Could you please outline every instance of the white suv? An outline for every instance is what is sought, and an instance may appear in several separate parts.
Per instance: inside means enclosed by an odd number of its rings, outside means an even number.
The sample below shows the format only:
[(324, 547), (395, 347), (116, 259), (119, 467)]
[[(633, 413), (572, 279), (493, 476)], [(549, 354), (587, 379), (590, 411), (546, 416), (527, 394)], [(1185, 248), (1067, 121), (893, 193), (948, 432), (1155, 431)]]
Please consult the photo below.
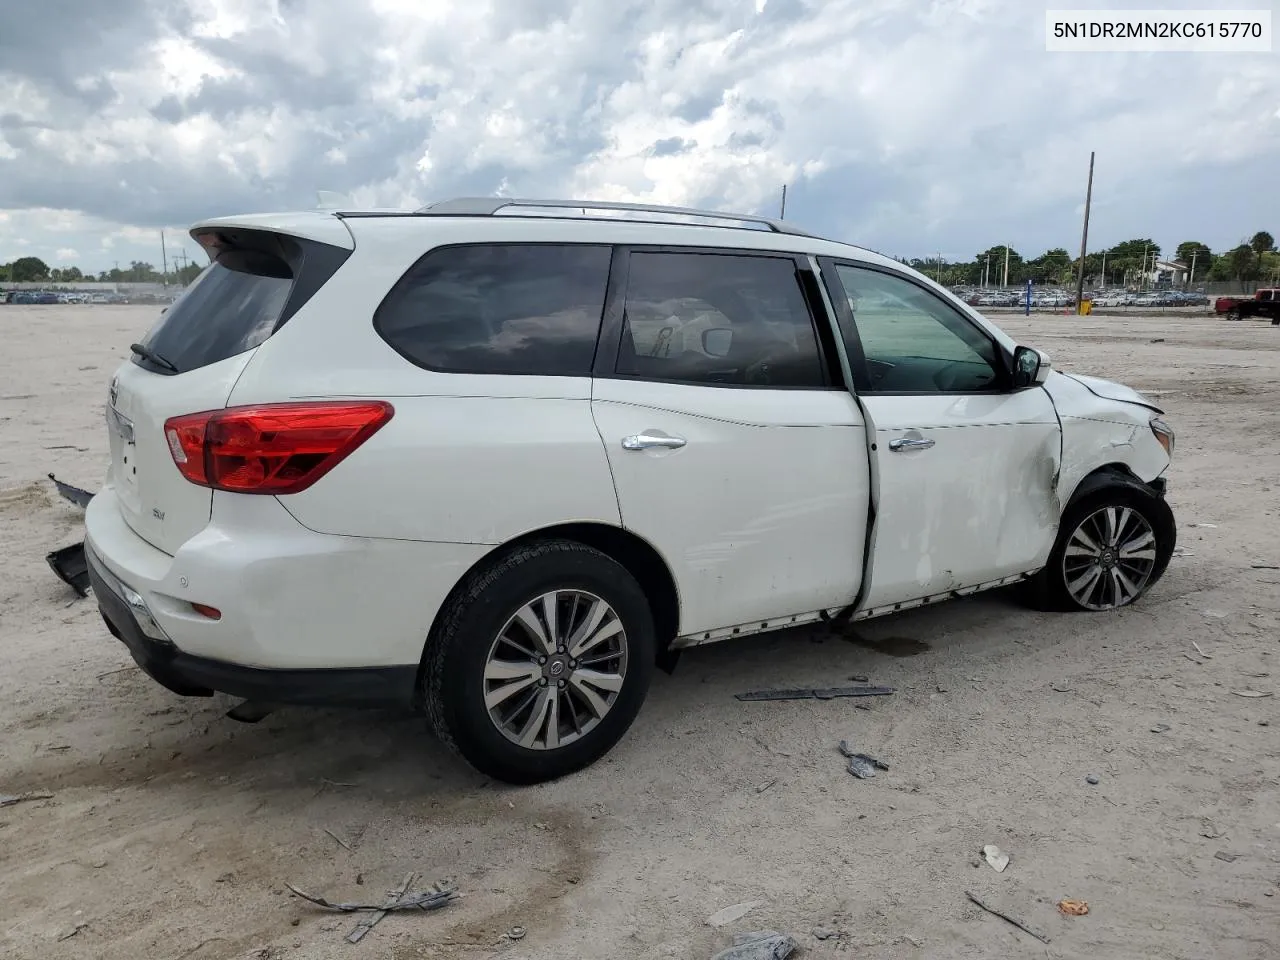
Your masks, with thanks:
[(213, 262), (133, 350), (110, 384), (110, 478), (87, 508), (87, 549), (93, 586), (108, 626), (152, 677), (180, 695), (226, 693), (267, 704), (411, 705), (427, 713), (437, 733), (481, 772), (518, 784), (551, 779), (587, 765), (611, 749), (638, 715), (655, 665), (670, 669), (680, 648), (806, 623), (862, 619), (1020, 582), (1044, 606), (1100, 611), (1131, 603), (1162, 576), (1175, 544), (1175, 523), (1163, 495), (1174, 435), (1143, 396), (1111, 382), (1051, 371), (1046, 355), (1018, 344), (928, 279), (891, 259), (762, 218), (637, 205), (491, 199), (452, 200), (409, 212), (314, 212), (212, 219), (191, 230)]

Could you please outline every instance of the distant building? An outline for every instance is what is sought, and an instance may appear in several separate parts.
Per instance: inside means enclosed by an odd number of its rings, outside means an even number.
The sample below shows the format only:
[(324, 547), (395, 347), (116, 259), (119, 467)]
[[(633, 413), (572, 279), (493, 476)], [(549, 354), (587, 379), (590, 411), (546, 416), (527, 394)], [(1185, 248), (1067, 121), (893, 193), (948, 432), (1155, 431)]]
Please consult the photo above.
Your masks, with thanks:
[(1182, 263), (1156, 259), (1152, 268), (1142, 275), (1146, 285), (1153, 287), (1174, 287), (1183, 285), (1187, 281), (1188, 267)]

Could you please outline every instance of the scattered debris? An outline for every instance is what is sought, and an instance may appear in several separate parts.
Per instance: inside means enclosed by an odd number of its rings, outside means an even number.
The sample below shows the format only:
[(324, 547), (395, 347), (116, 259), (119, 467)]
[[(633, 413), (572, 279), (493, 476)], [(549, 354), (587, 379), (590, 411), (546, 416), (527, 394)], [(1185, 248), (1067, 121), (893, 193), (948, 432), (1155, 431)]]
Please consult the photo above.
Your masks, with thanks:
[(1272, 691), (1262, 692), (1248, 689), (1246, 690), (1231, 691), (1234, 695), (1245, 698), (1266, 698), (1274, 696)]
[(848, 679), (851, 681), (859, 683), (866, 683), (870, 680), (867, 676), (859, 675), (851, 675)]
[(1252, 569), (1269, 570), (1280, 570), (1280, 564), (1258, 561), (1250, 564)]
[(824, 926), (814, 927), (812, 931), (814, 938), (820, 941), (826, 941), (834, 938), (838, 936), (836, 931)]
[(1051, 689), (1056, 692), (1063, 693), (1067, 693), (1072, 691), (1072, 688), (1063, 684), (1056, 683), (1051, 685)]
[(840, 753), (848, 759), (848, 773), (860, 779), (874, 778), (877, 769), (888, 772), (889, 768), (888, 764), (869, 755), (853, 751), (847, 741), (841, 741), (838, 747)]
[(706, 923), (715, 927), (722, 927), (733, 923), (743, 918), (750, 912), (763, 904), (764, 900), (756, 900), (732, 905), (717, 911), (707, 918)]
[(1199, 835), (1208, 839), (1218, 839), (1225, 836), (1225, 831), (1221, 830), (1212, 820), (1205, 818), (1202, 821), (1202, 828)]
[(526, 928), (520, 925), (516, 925), (511, 927), (505, 936), (512, 941), (518, 941), (524, 939), (527, 934)]
[(1212, 659), (1212, 655), (1206, 654), (1198, 644), (1198, 643), (1192, 640), (1192, 645), (1200, 656), (1205, 659)]
[(65, 941), (77, 936), (80, 932), (88, 927), (88, 923), (77, 923), (72, 928), (61, 934), (56, 938), (57, 942)]
[(1202, 611), (1201, 610), (1203, 616), (1210, 619), (1225, 619), (1229, 617), (1229, 612), (1213, 609), (1207, 609)]
[(390, 892), (382, 904), (336, 903), (321, 897), (307, 893), (286, 882), (285, 887), (296, 896), (325, 909), (341, 912), (370, 912), (347, 935), (346, 940), (351, 943), (359, 942), (368, 932), (390, 912), (417, 909), (426, 911), (442, 908), (457, 898), (458, 894), (451, 890), (434, 889), (430, 891), (411, 894), (407, 891), (418, 875), (410, 873), (396, 890)]
[(53, 473), (48, 473), (48, 477), (54, 484), (59, 494), (68, 501), (82, 508), (87, 508), (89, 501), (94, 497), (93, 493), (58, 480)]
[(1163, 723), (1159, 723), (1152, 727), (1150, 732), (1160, 734), (1168, 732), (1172, 729), (1169, 725)]
[(986, 903), (971, 891), (965, 891), (967, 898), (976, 905), (987, 912), (1004, 920), (1043, 943), (1050, 943), (1049, 937), (1031, 928), (1021, 921), (1009, 914), (993, 907)]
[(1089, 908), (1087, 902), (1079, 900), (1067, 899), (1062, 899), (1057, 905), (1061, 913), (1068, 916), (1083, 916), (1089, 914)]
[(769, 780), (757, 785), (755, 789), (757, 793), (762, 793), (773, 787), (777, 782), (777, 778)]
[(1172, 556), (1177, 557), (1192, 557), (1196, 555), (1194, 553), (1183, 548), (1179, 547), (1174, 550)]
[(1098, 785), (1100, 781), (1096, 775), (1091, 774), (1086, 776), (1086, 782), (1091, 785)]
[(1217, 525), (1212, 523), (1204, 522), (1196, 522), (1188, 525), (1189, 527), (1198, 528), (1207, 528), (1216, 529)]
[(1215, 859), (1217, 859), (1227, 863), (1231, 863), (1238, 859), (1239, 855), (1230, 853), (1223, 851), (1219, 851), (1214, 854)]
[(1154, 338), (1150, 340), (1150, 343), (1160, 343), (1165, 342), (1165, 338), (1161, 337), (1159, 338)]
[(51, 799), (55, 796), (49, 793), (28, 793), (20, 795), (0, 795), (0, 808), (6, 807), (24, 802)]
[(734, 695), (740, 701), (774, 701), (812, 699), (823, 700), (848, 697), (887, 696), (895, 692), (892, 688), (873, 686), (860, 686), (862, 687), (801, 688), (754, 691)]
[(333, 832), (326, 828), (322, 831), (326, 834), (342, 847), (351, 853), (352, 849), (347, 842)]
[(773, 931), (755, 931), (734, 936), (733, 946), (715, 955), (711, 960), (787, 960), (797, 948), (796, 942), (788, 935)]
[(1009, 855), (1005, 853), (997, 846), (992, 843), (983, 847), (981, 852), (986, 862), (998, 873), (1002, 873), (1007, 867), (1010, 861)]

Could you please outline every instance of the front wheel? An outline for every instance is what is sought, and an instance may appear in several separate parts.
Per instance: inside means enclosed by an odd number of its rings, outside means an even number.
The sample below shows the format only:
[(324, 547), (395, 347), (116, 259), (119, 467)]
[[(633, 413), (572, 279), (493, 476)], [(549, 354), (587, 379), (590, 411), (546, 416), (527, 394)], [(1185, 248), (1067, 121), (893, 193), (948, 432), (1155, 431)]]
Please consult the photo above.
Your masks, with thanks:
[(639, 712), (647, 691), (655, 657), (655, 629), (644, 591), (626, 569), (605, 554), (573, 541), (548, 541), (512, 549), (461, 585), (443, 607), (424, 654), (422, 694), (437, 736), (480, 772), (511, 784), (531, 784), (555, 779), (592, 764), (620, 740)]
[(1166, 501), (1142, 483), (1117, 476), (1113, 481), (1080, 497), (1065, 510), (1053, 551), (1045, 568), (1033, 580), (1034, 595), (1040, 607), (1055, 610), (1101, 612), (1128, 606), (1141, 597), (1164, 575), (1176, 542), (1176, 524)]

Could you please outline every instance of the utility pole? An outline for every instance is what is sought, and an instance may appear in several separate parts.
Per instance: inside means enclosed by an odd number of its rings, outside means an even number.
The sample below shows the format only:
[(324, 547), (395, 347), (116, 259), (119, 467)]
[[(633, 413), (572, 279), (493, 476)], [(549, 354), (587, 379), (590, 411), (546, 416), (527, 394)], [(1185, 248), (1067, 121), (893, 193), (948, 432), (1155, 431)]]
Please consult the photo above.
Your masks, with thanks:
[(1004, 266), (1001, 286), (1004, 288), (1008, 286), (1010, 248), (1008, 244), (1006, 244), (1004, 254)]
[(985, 290), (988, 284), (989, 272), (990, 252), (988, 251), (984, 260), (984, 266), (982, 286)]
[(1107, 285), (1106, 278), (1106, 260), (1107, 252), (1105, 249), (1102, 254), (1102, 268), (1101, 272), (1102, 280), (1102, 287), (1105, 291)]
[(167, 287), (167, 255), (163, 228), (160, 233), (162, 252), (162, 285)]
[(1077, 281), (1076, 300), (1077, 315), (1083, 310), (1082, 302), (1083, 294), (1085, 259), (1086, 255), (1088, 230), (1090, 215), (1095, 153), (1091, 151), (1086, 199), (1085, 203), (1079, 266)]
[(1197, 255), (1198, 255), (1198, 248), (1193, 248), (1193, 255), (1188, 279), (1186, 287), (1190, 287), (1194, 283), (1194, 279)]
[(785, 183), (782, 187), (781, 205), (779, 219), (785, 219), (785, 218), (787, 186)]
[(942, 281), (942, 258), (939, 250), (937, 254), (936, 282), (941, 285)]

